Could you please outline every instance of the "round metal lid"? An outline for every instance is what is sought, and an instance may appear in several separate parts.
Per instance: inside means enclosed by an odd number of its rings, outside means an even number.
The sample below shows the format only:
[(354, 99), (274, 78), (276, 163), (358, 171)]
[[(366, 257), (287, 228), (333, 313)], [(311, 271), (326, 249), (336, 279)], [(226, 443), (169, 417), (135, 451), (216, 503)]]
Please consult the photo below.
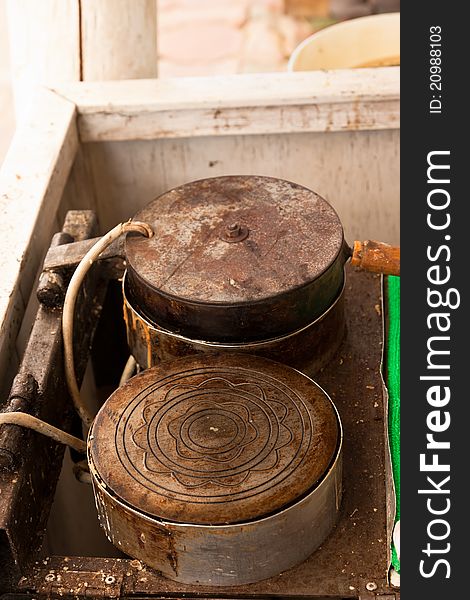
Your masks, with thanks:
[(127, 235), (125, 253), (130, 269), (149, 290), (155, 290), (162, 294), (191, 302), (232, 304), (257, 301), (275, 296), (304, 285), (322, 275), (332, 264), (342, 249), (344, 233), (339, 218), (333, 208), (318, 194), (300, 185), (276, 178), (257, 176), (225, 176), (187, 183), (164, 194), (139, 211), (135, 218), (150, 224), (156, 233), (151, 239)]
[(336, 454), (339, 436), (339, 427), (335, 410), (328, 396), (310, 379), (294, 369), (260, 357), (229, 355), (197, 355), (162, 364), (142, 373), (114, 392), (99, 411), (89, 435), (89, 458), (91, 465), (109, 492), (138, 511), (165, 520), (196, 524), (216, 524), (244, 522), (266, 516), (291, 504), (311, 490), (322, 478)]

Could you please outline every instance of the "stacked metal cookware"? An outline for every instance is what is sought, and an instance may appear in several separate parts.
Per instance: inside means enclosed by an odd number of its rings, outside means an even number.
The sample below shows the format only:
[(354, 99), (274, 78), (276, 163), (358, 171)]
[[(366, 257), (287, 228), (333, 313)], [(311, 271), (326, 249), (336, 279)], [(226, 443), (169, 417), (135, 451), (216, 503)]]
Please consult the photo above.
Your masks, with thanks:
[(88, 440), (88, 458), (101, 525), (114, 545), (175, 581), (213, 585), (236, 585), (265, 579), (304, 561), (332, 531), (340, 507), (342, 432), (339, 416), (327, 393), (310, 378), (332, 358), (345, 333), (343, 297), (345, 263), (349, 258), (376, 271), (397, 272), (397, 250), (372, 242), (355, 245), (353, 251), (346, 245), (340, 220), (331, 206), (319, 195), (299, 185), (270, 177), (230, 176), (192, 182), (165, 193), (140, 211), (134, 218), (151, 226), (153, 237), (128, 233), (125, 246), (127, 269), (123, 282), (124, 308), (129, 348), (143, 371), (116, 390), (104, 404), (91, 427)]

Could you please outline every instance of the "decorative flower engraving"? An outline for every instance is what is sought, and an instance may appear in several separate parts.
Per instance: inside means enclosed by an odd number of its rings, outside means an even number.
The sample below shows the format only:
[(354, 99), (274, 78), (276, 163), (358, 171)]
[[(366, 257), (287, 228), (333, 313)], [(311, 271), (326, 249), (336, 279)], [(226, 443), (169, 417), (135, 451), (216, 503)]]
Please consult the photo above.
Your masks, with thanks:
[(283, 468), (280, 451), (293, 440), (293, 435), (285, 422), (289, 410), (280, 402), (268, 401), (262, 388), (255, 384), (235, 384), (222, 377), (212, 377), (196, 385), (176, 385), (166, 393), (164, 401), (147, 405), (142, 412), (143, 424), (134, 432), (132, 439), (136, 446), (143, 450), (143, 467), (151, 473), (167, 476), (169, 480), (187, 489), (200, 488), (220, 489), (246, 485), (254, 472), (279, 469)]

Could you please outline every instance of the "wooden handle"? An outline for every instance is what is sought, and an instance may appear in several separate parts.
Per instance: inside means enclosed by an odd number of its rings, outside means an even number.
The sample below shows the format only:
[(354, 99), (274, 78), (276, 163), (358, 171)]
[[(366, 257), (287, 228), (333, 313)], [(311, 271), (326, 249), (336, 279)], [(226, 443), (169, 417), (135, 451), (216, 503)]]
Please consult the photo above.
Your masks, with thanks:
[(396, 247), (380, 242), (367, 240), (365, 241), (355, 241), (351, 260), (351, 264), (371, 272), (379, 273), (389, 275), (400, 275), (400, 247)]

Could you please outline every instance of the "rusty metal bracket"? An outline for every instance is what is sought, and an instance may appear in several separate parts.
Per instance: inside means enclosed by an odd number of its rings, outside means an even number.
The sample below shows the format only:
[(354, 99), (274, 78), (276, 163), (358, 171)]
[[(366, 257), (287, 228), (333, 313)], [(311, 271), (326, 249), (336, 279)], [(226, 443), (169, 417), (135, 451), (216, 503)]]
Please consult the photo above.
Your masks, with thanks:
[[(56, 270), (52, 269), (43, 271), (40, 276), (36, 293), (38, 299), (41, 304), (50, 308), (54, 308), (62, 306), (65, 296), (67, 284), (63, 274)], [(64, 232), (59, 232), (54, 235), (51, 244), (51, 248), (58, 247), (68, 244), (74, 241), (70, 235)]]
[[(93, 211), (85, 210), (81, 211), (68, 211), (62, 231), (54, 235), (51, 245), (45, 258), (37, 289), (37, 297), (41, 304), (50, 308), (60, 308), (63, 304), (68, 284), (75, 269), (89, 250), (100, 238), (95, 236), (98, 230), (96, 216)], [(117, 278), (123, 275), (124, 269), (124, 239), (119, 239), (104, 250), (100, 257), (102, 264), (100, 276), (105, 279)]]
[[(66, 247), (64, 244), (51, 246), (45, 258), (42, 275), (50, 280), (51, 276), (60, 278), (61, 281), (65, 283), (65, 289), (70, 278), (74, 270), (89, 250), (100, 238), (95, 236), (94, 238), (68, 243)], [(99, 258), (101, 266), (106, 266), (101, 275), (110, 278), (116, 278), (122, 276), (124, 269), (124, 238), (121, 237), (104, 250)]]

